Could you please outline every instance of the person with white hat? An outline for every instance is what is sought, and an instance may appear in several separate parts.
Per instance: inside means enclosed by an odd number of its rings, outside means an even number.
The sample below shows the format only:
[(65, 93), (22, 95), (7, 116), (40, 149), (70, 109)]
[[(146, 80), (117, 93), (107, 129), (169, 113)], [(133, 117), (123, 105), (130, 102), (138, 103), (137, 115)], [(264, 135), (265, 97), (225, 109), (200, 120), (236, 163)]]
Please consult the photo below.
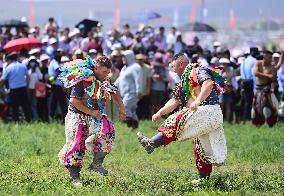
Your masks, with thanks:
[(84, 58), (84, 54), (82, 50), (80, 49), (76, 49), (74, 52), (73, 56), (72, 57), (73, 60), (78, 59), (83, 59)]
[(123, 56), (121, 52), (119, 51), (121, 50), (116, 50), (112, 51), (111, 55), (111, 59), (114, 67), (118, 69), (120, 71), (123, 67), (124, 66), (123, 61)]
[(54, 118), (56, 114), (57, 105), (59, 105), (61, 110), (61, 119), (64, 123), (64, 119), (67, 113), (67, 105), (65, 92), (63, 83), (60, 81), (59, 76), (61, 72), (61, 65), (60, 63), (62, 55), (62, 50), (58, 49), (54, 52), (54, 57), (51, 61), (48, 67), (49, 83), (50, 81), (51, 87), (52, 95), (50, 113), (50, 117)]
[(97, 58), (98, 52), (96, 49), (91, 49), (88, 51), (88, 55), (94, 60)]
[(278, 63), (281, 56), (279, 53), (275, 52), (274, 54), (273, 52), (272, 58), (272, 62), (276, 69), (278, 67), (276, 67)]
[(38, 93), (37, 103), (37, 107), (38, 115), (39, 119), (44, 122), (49, 122), (49, 116), (48, 97), (48, 91), (50, 88), (49, 82), (48, 67), (49, 62), (50, 58), (48, 55), (44, 54), (43, 53), (40, 57), (39, 62), (40, 60), (40, 68), (39, 66), (42, 76), (42, 81), (41, 79), (40, 83), (36, 84), (35, 88)]
[(36, 83), (37, 83), (44, 78), (40, 70), (39, 65), (40, 65), (37, 59), (35, 58), (30, 58), (30, 59), (27, 65), (28, 69), (28, 82), (29, 80), (28, 86), (29, 98), (31, 106), (32, 112), (32, 116), (33, 120), (38, 120), (37, 100), (36, 91)]
[(56, 38), (53, 37), (49, 39), (49, 45), (46, 49), (46, 54), (47, 54), (51, 57), (53, 57), (54, 53), (56, 50), (57, 48), (58, 50), (59, 46), (58, 42)]
[(38, 60), (40, 58), (41, 52), (40, 48), (34, 48), (30, 50), (29, 53), (30, 56), (35, 56)]
[(63, 64), (69, 61), (70, 61), (69, 57), (65, 56), (62, 56), (61, 59), (61, 64)]
[(80, 48), (81, 42), (83, 38), (81, 36), (80, 30), (77, 28), (73, 29), (69, 34), (69, 38), (71, 39), (70, 43), (70, 47), (72, 53), (73, 52), (77, 49)]
[(30, 33), (32, 37), (37, 38), (38, 37), (37, 30), (35, 28), (31, 28), (29, 31), (29, 35)]
[(150, 105), (151, 101), (150, 97), (151, 87), (151, 83), (152, 73), (150, 65), (146, 64), (146, 57), (142, 54), (137, 54), (136, 56), (136, 60), (137, 62), (141, 67), (143, 71), (143, 79), (142, 90), (143, 94), (141, 99), (139, 100), (137, 110), (137, 114), (140, 120), (141, 119), (148, 119), (150, 116)]

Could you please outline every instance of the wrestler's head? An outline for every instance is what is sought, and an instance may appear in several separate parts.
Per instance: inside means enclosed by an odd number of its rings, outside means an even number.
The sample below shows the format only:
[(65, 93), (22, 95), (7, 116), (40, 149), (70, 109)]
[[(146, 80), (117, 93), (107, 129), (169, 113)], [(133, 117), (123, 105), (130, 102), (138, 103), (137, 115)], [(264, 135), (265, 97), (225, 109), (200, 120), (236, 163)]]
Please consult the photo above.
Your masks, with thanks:
[(97, 66), (95, 66), (94, 71), (95, 73), (97, 78), (102, 81), (105, 80), (108, 75), (111, 71), (112, 64), (109, 58), (105, 56), (101, 56), (96, 59)]
[(178, 76), (182, 76), (183, 73), (186, 67), (189, 63), (189, 60), (187, 56), (183, 53), (181, 53), (174, 55), (174, 57), (172, 59), (171, 65), (173, 69), (173, 71), (177, 73)]

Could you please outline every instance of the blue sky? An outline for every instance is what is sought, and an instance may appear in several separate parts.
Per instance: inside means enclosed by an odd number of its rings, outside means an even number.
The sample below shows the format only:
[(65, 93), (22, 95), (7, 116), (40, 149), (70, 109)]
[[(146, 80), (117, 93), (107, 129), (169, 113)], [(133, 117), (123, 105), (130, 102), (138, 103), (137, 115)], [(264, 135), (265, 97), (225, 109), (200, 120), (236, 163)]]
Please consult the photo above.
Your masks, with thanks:
[[(49, 16), (53, 16), (61, 22), (65, 26), (69, 26), (86, 17), (91, 16), (103, 22), (107, 26), (113, 23), (114, 0), (48, 0), (34, 0), (35, 14), (36, 23), (40, 25), (44, 24)], [(221, 24), (227, 24), (229, 16), (230, 10), (233, 9), (236, 17), (237, 23), (249, 23), (256, 22), (261, 16), (274, 19), (284, 19), (284, 0), (204, 0), (208, 13), (206, 20), (208, 23)], [(167, 20), (161, 22), (171, 23), (174, 14), (174, 10), (178, 10), (179, 14), (178, 24), (181, 25), (187, 22), (192, 8), (192, 0), (119, 0), (120, 4), (120, 12), (121, 20), (125, 22), (131, 21), (143, 14), (146, 9), (155, 11), (166, 17)], [(0, 13), (1, 11), (1, 19), (28, 17), (29, 15), (29, 0), (1, 0)], [(200, 7), (198, 6), (196, 18), (200, 19)], [(201, 0), (196, 0), (200, 5), (200, 4)]]

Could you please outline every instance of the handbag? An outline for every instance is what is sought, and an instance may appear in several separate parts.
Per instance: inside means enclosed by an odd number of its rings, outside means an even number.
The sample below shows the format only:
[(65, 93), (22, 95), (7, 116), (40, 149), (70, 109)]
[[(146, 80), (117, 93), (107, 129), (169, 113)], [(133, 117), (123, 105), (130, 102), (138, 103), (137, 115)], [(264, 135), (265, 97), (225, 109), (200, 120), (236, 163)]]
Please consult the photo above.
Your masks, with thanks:
[(42, 82), (39, 82), (39, 81), (35, 83), (35, 97), (40, 98), (45, 98), (46, 96), (46, 84)]

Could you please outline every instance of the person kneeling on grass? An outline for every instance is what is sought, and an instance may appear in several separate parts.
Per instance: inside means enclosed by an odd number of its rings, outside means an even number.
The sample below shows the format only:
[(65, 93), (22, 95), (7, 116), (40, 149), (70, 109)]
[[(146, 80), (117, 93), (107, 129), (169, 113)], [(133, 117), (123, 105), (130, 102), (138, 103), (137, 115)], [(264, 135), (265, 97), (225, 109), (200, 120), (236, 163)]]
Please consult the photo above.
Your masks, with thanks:
[(169, 116), (158, 129), (158, 133), (150, 139), (144, 136), (142, 133), (138, 132), (137, 135), (138, 140), (149, 154), (153, 152), (155, 148), (157, 148), (163, 145), (165, 146), (176, 140), (182, 141), (188, 139), (193, 139), (194, 147), (194, 151), (196, 159), (196, 166), (199, 172), (201, 178), (208, 178), (212, 170), (212, 164), (220, 165), (225, 161), (227, 153), (226, 141), (225, 139), (223, 125), (223, 117), (218, 98), (218, 93), (224, 93), (225, 81), (218, 72), (221, 68), (213, 68), (201, 66), (197, 64), (189, 64), (189, 61), (185, 54), (178, 54), (173, 57), (172, 65), (175, 72), (181, 77), (181, 81), (176, 87), (173, 93), (173, 98), (168, 101), (157, 113), (152, 116), (152, 121), (155, 122), (163, 116), (173, 111), (180, 103), (184, 108)]
[(80, 177), (80, 171), (82, 166), (83, 158), (86, 149), (95, 156), (89, 168), (90, 169), (97, 172), (101, 175), (107, 175), (108, 171), (104, 168), (102, 164), (105, 157), (111, 151), (115, 136), (115, 131), (114, 124), (109, 120), (104, 112), (107, 98), (112, 97), (117, 104), (119, 109), (119, 116), (121, 120), (125, 120), (125, 109), (120, 94), (115, 86), (111, 85), (107, 77), (111, 70), (111, 61), (105, 56), (99, 57), (95, 63), (88, 55), (84, 60), (75, 60), (68, 63), (64, 64), (63, 72), (60, 76), (60, 78), (64, 83), (67, 89), (72, 87), (70, 98), (70, 102), (67, 114), (65, 120), (65, 125), (66, 143), (59, 153), (59, 160), (69, 170), (72, 181), (75, 186), (81, 186)]

